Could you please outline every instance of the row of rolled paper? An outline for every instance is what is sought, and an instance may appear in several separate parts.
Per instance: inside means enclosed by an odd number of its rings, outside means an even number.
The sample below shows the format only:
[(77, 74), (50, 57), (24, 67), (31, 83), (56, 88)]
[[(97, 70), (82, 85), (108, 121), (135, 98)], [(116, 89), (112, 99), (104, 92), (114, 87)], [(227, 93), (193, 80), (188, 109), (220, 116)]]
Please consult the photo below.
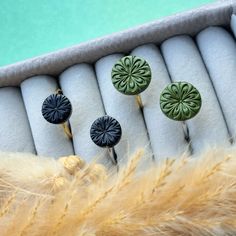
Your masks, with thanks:
[[(125, 56), (116, 62), (113, 67), (111, 73), (111, 81), (115, 88), (120, 92), (126, 95), (134, 95), (140, 108), (143, 109), (143, 106), (141, 98), (139, 94), (146, 90), (150, 84), (152, 76), (151, 69), (146, 60), (136, 56)], [(163, 113), (169, 118), (174, 120), (183, 122), (194, 117), (199, 111), (201, 107), (201, 96), (199, 92), (192, 84), (183, 81), (181, 82), (177, 82), (171, 83), (165, 87), (160, 96), (160, 107)], [(69, 128), (66, 124), (72, 113), (72, 105), (68, 98), (63, 94), (61, 90), (57, 90), (54, 95), (53, 93), (45, 99), (42, 105), (42, 114), (45, 119), (52, 124), (62, 124), (65, 132), (69, 138), (72, 138)], [(122, 131), (120, 124), (115, 118), (106, 115), (96, 119), (91, 126), (90, 133), (90, 137), (95, 144), (101, 147), (113, 148), (121, 139)], [(113, 161), (116, 162), (114, 148), (111, 152)]]

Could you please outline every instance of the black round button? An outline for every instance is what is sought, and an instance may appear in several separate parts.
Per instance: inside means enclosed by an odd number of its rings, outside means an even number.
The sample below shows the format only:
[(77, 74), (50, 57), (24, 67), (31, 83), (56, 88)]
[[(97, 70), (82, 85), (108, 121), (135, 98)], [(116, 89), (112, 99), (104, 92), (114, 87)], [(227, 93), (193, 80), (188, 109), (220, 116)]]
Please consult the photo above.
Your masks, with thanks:
[(52, 94), (45, 99), (42, 105), (42, 114), (45, 119), (49, 122), (55, 124), (61, 124), (65, 122), (70, 118), (72, 111), (72, 107), (71, 103), (67, 97), (65, 95), (61, 94)]
[(93, 142), (97, 145), (101, 147), (108, 147), (110, 148), (116, 145), (120, 140), (122, 134), (122, 130), (120, 125), (118, 121), (112, 117), (106, 115), (95, 120), (92, 125), (90, 131), (90, 135)]

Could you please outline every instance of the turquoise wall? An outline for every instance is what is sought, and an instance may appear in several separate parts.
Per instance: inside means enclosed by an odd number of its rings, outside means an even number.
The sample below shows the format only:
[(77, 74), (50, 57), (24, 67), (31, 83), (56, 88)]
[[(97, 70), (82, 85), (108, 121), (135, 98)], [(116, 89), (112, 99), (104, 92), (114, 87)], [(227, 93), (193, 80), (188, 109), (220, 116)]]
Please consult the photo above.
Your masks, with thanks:
[(215, 2), (212, 0), (0, 0), (0, 66), (16, 62), (28, 58), (59, 49), (114, 32), (124, 29), (168, 15), (196, 7), (211, 2)]

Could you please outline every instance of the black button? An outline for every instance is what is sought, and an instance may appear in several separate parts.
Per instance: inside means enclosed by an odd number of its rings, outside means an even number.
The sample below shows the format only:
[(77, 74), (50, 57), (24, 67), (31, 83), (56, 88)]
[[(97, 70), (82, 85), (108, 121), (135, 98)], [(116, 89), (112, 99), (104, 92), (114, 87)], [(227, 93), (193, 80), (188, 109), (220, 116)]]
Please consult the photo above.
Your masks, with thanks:
[(61, 124), (65, 122), (70, 118), (72, 111), (72, 107), (71, 103), (67, 97), (65, 95), (61, 94), (52, 94), (45, 99), (42, 105), (42, 114), (45, 119), (49, 122), (55, 124)]
[(95, 120), (92, 125), (90, 131), (90, 135), (93, 142), (97, 145), (101, 147), (108, 147), (110, 148), (116, 145), (120, 140), (122, 134), (122, 130), (120, 125), (118, 121), (115, 119), (111, 117), (106, 115)]

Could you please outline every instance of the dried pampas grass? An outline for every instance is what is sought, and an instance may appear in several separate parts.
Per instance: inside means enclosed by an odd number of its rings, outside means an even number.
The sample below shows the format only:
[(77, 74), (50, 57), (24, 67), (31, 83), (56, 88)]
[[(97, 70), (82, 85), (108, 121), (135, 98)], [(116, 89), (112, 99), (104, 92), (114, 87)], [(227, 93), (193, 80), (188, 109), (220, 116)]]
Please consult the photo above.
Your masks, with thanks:
[(65, 157), (58, 160), (41, 158), (27, 154), (18, 154), (0, 153), (0, 236), (18, 236), (51, 236), (55, 235), (66, 236), (84, 236), (153, 235), (161, 235), (165, 236), (180, 235), (184, 236), (192, 235), (196, 236), (221, 235), (236, 235), (236, 149), (215, 149), (203, 153), (200, 157), (191, 158), (184, 155), (180, 157), (163, 160), (145, 170), (137, 171), (137, 166), (141, 163), (143, 153), (140, 149), (129, 161), (126, 167), (121, 168), (119, 172), (106, 170), (103, 166), (95, 163), (87, 164), (77, 157), (73, 156)]

